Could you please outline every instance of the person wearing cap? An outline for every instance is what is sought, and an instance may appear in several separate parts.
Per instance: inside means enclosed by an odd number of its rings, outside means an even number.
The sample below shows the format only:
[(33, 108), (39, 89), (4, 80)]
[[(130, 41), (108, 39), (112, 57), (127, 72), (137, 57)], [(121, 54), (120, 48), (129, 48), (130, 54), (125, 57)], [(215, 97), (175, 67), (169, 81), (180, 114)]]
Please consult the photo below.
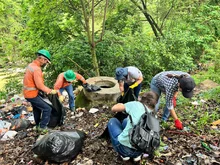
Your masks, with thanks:
[(69, 109), (73, 112), (75, 111), (74, 96), (72, 82), (75, 80), (80, 80), (83, 84), (87, 84), (85, 78), (81, 75), (77, 73), (72, 71), (73, 70), (68, 70), (65, 72), (63, 72), (59, 74), (56, 81), (54, 85), (54, 89), (58, 90), (59, 91), (58, 93), (59, 99), (61, 103), (63, 102), (64, 98), (62, 94), (63, 91), (66, 90), (68, 94), (69, 98)]
[[(178, 129), (183, 129), (182, 123), (181, 122), (178, 118), (174, 109), (176, 105), (176, 98), (179, 90), (180, 91), (181, 91), (184, 97), (187, 98), (191, 98), (193, 95), (193, 90), (195, 87), (195, 83), (193, 79), (188, 73), (180, 71), (165, 71), (160, 73), (159, 73), (153, 77), (153, 78), (150, 85), (151, 91), (155, 92), (160, 98), (161, 94), (161, 93), (165, 93), (166, 102), (166, 106), (164, 109), (163, 115), (162, 117), (162, 121), (167, 121), (167, 118), (168, 120), (170, 113), (173, 118), (175, 123), (175, 127)], [(158, 102), (155, 109), (158, 111), (160, 102), (160, 99), (158, 99)]]
[(129, 66), (127, 67), (123, 67), (125, 68), (120, 67), (116, 68), (115, 75), (115, 79), (118, 80), (119, 86), (120, 91), (122, 96), (124, 95), (124, 92), (128, 90), (128, 88), (134, 89), (134, 94), (138, 99), (138, 96), (140, 92), (142, 84), (143, 78), (142, 72), (137, 68), (133, 66)]
[(48, 94), (57, 94), (57, 91), (48, 87), (44, 85), (43, 73), (41, 68), (48, 64), (51, 60), (51, 56), (49, 52), (46, 50), (42, 49), (37, 52), (37, 58), (31, 63), (26, 67), (25, 74), (23, 80), (23, 90), (24, 98), (32, 104), (33, 110), (34, 118), (36, 125), (36, 130), (44, 132), (47, 132), (47, 126), (50, 120), (50, 117), (52, 109), (39, 95), (39, 90), (40, 90)]

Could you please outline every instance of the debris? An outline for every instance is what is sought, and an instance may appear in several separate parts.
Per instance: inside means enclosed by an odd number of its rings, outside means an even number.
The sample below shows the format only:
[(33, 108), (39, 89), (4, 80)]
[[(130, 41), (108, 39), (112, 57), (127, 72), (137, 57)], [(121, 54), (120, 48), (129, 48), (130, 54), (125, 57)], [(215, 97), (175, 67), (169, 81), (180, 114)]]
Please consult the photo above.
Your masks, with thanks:
[(6, 141), (7, 140), (14, 139), (14, 136), (18, 133), (15, 131), (7, 131), (1, 139), (1, 141)]
[(89, 111), (89, 113), (95, 113), (99, 111), (99, 109), (95, 108), (91, 108)]
[(143, 156), (143, 158), (145, 158), (149, 157), (149, 154), (144, 153)]
[(186, 155), (181, 158), (183, 158), (185, 163), (182, 164), (192, 165), (196, 165), (197, 163), (197, 159), (190, 154), (188, 155)]
[(167, 152), (169, 153), (164, 153), (160, 155), (163, 156), (169, 156), (167, 157), (172, 156), (172, 153), (171, 152)]
[(200, 104), (196, 101), (193, 102), (191, 102), (191, 104), (196, 106)]
[(4, 100), (3, 98), (1, 101), (0, 99), (0, 104), (5, 104), (6, 102), (5, 98)]
[(211, 123), (213, 126), (220, 125), (220, 119), (216, 121)]
[(96, 123), (94, 126), (95, 128), (98, 127), (99, 123)]
[(216, 151), (220, 149), (220, 147), (219, 147), (209, 144), (209, 147), (214, 150)]
[(209, 151), (211, 151), (211, 149), (206, 143), (202, 141), (201, 144), (203, 147)]
[(169, 133), (182, 135), (191, 136), (197, 137), (196, 136), (198, 135), (192, 133), (184, 132), (171, 130), (166, 131)]
[(161, 146), (159, 147), (159, 151), (162, 152), (168, 149), (169, 148), (166, 144), (166, 146)]
[(75, 114), (75, 117), (81, 117), (83, 114), (83, 112), (78, 112), (80, 113)]

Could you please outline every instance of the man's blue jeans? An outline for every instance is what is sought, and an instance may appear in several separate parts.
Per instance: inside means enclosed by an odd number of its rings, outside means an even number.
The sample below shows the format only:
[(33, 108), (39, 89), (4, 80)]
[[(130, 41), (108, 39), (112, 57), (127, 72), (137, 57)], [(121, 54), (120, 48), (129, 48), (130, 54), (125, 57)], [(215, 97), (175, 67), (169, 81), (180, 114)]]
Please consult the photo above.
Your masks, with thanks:
[(127, 118), (123, 120), (122, 124), (117, 118), (111, 118), (108, 123), (108, 129), (110, 136), (111, 140), (114, 150), (120, 154), (120, 155), (124, 157), (128, 157), (135, 158), (142, 154), (142, 152), (136, 150), (123, 145), (118, 141), (118, 137), (121, 133), (125, 127), (127, 123)]
[(40, 128), (45, 128), (48, 124), (50, 120), (51, 110), (52, 112), (52, 107), (51, 107), (39, 96), (38, 96), (34, 98), (26, 98), (26, 100), (30, 102), (32, 104), (34, 117), (36, 125), (40, 125)]
[[(136, 96), (137, 100), (141, 89), (142, 83), (141, 83), (136, 87), (134, 89), (134, 95)], [(124, 92), (126, 92), (128, 90), (129, 86), (127, 83), (124, 83)]]
[[(155, 77), (154, 77), (151, 82), (150, 87), (151, 91), (155, 92), (158, 96), (159, 97), (158, 102), (155, 107), (156, 113), (159, 109), (160, 102), (161, 90), (156, 86), (156, 82)], [(169, 117), (170, 116), (170, 112), (168, 108), (167, 107), (166, 105), (163, 109), (163, 114), (162, 119), (163, 121), (167, 121), (167, 120)]]
[(68, 94), (69, 98), (69, 107), (70, 109), (74, 107), (75, 107), (74, 100), (74, 98), (73, 87), (71, 83), (70, 85), (60, 89), (61, 90), (59, 90), (61, 94), (65, 89)]

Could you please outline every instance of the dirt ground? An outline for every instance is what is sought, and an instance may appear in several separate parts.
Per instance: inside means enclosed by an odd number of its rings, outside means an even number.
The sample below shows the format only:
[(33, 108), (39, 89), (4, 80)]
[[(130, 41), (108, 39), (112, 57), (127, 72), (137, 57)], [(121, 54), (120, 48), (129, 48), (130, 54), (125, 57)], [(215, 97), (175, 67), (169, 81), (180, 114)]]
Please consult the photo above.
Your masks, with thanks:
[[(220, 164), (220, 141), (219, 126), (218, 129), (218, 133), (209, 134), (205, 131), (201, 131), (199, 136), (194, 130), (187, 130), (179, 131), (174, 128), (172, 118), (168, 122), (169, 127), (162, 127), (161, 132), (161, 138), (167, 147), (160, 150), (158, 154), (152, 160), (145, 154), (141, 161), (137, 163), (135, 163), (131, 160), (123, 162), (117, 153), (113, 149), (109, 139), (107, 138), (99, 138), (105, 129), (108, 121), (115, 114), (111, 112), (111, 105), (100, 104), (93, 108), (98, 108), (99, 111), (95, 113), (89, 113), (89, 109), (82, 109), (78, 111), (75, 118), (67, 109), (67, 117), (64, 125), (60, 127), (54, 128), (57, 130), (67, 130), (78, 129), (84, 131), (86, 134), (86, 138), (82, 150), (75, 159), (63, 164), (80, 165), (123, 165), (142, 164), (151, 165), (158, 164), (179, 165), (184, 164), (182, 165), (213, 164)], [(29, 165), (42, 165), (53, 164), (46, 161), (42, 161), (35, 156), (31, 149), (39, 135), (33, 130), (31, 125), (31, 127), (23, 131), (19, 131), (15, 138), (8, 141), (0, 141), (0, 165), (18, 165), (22, 164)], [(210, 151), (203, 146), (202, 147), (201, 141), (205, 141), (207, 143), (217, 147), (217, 148)], [(220, 105), (211, 100), (206, 102), (207, 105), (213, 104), (215, 110), (220, 107)], [(185, 116), (183, 122), (185, 127), (186, 126), (193, 123), (187, 121), (187, 116)], [(212, 111), (206, 107), (208, 106), (203, 106), (203, 111)], [(210, 126), (208, 126), (203, 130), (211, 130)], [(159, 116), (161, 115), (161, 110)]]

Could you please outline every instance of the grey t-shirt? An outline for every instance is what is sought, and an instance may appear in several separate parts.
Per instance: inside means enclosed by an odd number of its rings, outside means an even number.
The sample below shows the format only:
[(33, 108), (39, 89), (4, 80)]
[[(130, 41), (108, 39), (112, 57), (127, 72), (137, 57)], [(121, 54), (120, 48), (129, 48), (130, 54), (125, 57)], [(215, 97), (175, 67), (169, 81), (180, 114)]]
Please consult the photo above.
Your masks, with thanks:
[(143, 76), (141, 71), (137, 68), (133, 66), (129, 66), (125, 68), (128, 68), (128, 75), (126, 81), (125, 79), (125, 83), (127, 83), (129, 85), (133, 84), (140, 76)]

